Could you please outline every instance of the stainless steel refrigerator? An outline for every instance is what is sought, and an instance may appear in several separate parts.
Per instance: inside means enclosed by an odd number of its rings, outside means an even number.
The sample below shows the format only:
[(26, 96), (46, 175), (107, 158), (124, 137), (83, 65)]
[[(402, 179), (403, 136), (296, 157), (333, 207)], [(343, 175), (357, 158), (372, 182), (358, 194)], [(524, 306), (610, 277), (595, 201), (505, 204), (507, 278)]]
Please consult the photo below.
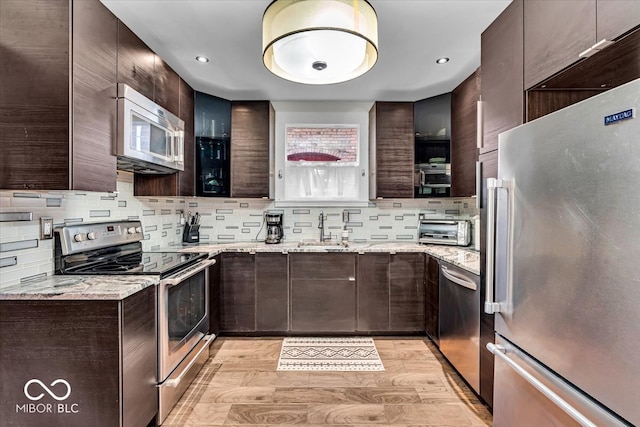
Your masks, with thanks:
[(485, 312), (495, 312), (496, 344), (487, 345), (495, 356), (494, 422), (495, 427), (601, 426), (640, 425), (640, 117), (640, 80), (636, 80), (501, 134), (499, 138), (498, 178), (488, 180), (487, 286)]

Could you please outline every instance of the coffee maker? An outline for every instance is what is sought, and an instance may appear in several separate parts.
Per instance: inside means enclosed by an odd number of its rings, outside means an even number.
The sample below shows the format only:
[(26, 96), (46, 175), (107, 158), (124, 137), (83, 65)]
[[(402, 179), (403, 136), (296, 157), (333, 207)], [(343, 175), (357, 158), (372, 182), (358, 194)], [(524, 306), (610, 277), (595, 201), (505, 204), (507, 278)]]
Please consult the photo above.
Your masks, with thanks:
[(265, 243), (269, 244), (273, 244), (280, 243), (283, 237), (282, 216), (284, 216), (280, 213), (266, 213), (265, 218), (267, 226), (267, 235)]

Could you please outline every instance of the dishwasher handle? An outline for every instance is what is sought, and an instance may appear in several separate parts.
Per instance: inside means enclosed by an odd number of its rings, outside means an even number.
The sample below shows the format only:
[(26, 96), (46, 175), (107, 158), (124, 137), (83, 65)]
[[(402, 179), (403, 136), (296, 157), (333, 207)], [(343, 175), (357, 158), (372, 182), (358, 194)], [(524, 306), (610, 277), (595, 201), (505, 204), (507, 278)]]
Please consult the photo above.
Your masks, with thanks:
[(478, 286), (475, 282), (471, 281), (464, 277), (454, 273), (454, 272), (449, 270), (446, 266), (441, 266), (441, 271), (444, 277), (450, 281), (456, 284), (472, 290), (476, 291)]

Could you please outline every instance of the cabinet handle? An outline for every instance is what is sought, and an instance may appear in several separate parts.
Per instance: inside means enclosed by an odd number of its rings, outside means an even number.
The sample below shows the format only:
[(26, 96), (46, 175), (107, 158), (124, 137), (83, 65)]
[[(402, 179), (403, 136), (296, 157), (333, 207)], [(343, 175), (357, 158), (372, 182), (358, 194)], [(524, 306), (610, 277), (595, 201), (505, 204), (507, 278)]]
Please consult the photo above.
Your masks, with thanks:
[(354, 281), (356, 280), (354, 276), (350, 276), (349, 275), (348, 280), (353, 282)]
[(282, 179), (283, 175), (282, 170), (278, 170), (278, 178), (281, 179)]
[(476, 209), (481, 209), (482, 187), (482, 162), (477, 160), (476, 165)]
[(482, 100), (478, 100), (477, 103), (477, 131), (476, 129), (477, 135), (477, 148), (482, 150), (483, 146), (483, 113), (484, 103)]

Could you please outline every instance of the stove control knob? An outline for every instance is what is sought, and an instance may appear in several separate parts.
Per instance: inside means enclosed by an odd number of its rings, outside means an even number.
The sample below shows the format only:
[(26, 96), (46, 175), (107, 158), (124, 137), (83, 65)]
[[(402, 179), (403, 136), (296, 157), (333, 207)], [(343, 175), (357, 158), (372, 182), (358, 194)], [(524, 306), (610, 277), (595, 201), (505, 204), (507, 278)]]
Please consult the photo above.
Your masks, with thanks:
[(136, 233), (142, 233), (142, 227), (136, 227), (135, 229)]
[(135, 234), (136, 232), (136, 227), (130, 227), (128, 228), (127, 229), (127, 233), (130, 234)]
[(74, 235), (73, 239), (75, 240), (73, 241), (80, 242), (85, 241), (88, 235), (81, 233)]
[(96, 232), (90, 232), (88, 233), (87, 234), (87, 239), (90, 240), (96, 240), (98, 236)]

